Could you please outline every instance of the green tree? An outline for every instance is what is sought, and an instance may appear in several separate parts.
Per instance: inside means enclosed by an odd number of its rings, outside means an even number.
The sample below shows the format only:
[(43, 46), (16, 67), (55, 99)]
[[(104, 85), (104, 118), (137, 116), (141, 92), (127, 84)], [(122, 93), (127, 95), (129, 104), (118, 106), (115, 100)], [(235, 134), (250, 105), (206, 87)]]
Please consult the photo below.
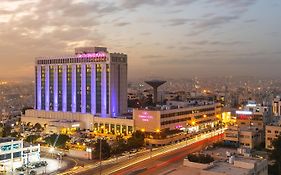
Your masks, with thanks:
[(12, 129), (10, 125), (5, 124), (3, 127), (2, 137), (3, 135), (3, 137), (7, 137), (10, 136), (11, 132)]
[(20, 137), (20, 133), (18, 132), (13, 132), (9, 135), (12, 137), (20, 138), (18, 137)]
[(43, 128), (40, 123), (37, 123), (32, 127), (38, 131), (41, 131)]
[(35, 144), (36, 140), (41, 136), (37, 135), (30, 135), (26, 137), (25, 141), (33, 144), (34, 142)]
[[(107, 141), (103, 139), (98, 139), (96, 143), (94, 145), (94, 156), (96, 159), (100, 159), (100, 145), (101, 147), (101, 156), (102, 160), (108, 159), (111, 155), (110, 152), (111, 154), (111, 148)], [(101, 142), (101, 146), (100, 144)]]
[[(45, 142), (51, 146), (59, 147), (64, 148), (66, 144), (66, 142), (70, 140), (70, 137), (67, 135), (63, 134), (59, 134), (59, 137), (57, 134), (53, 134), (45, 138)], [(55, 142), (55, 146), (54, 144)]]
[(189, 161), (193, 162), (206, 164), (210, 163), (214, 161), (214, 158), (207, 154), (208, 155), (202, 154), (190, 154), (187, 156)]
[(111, 153), (115, 155), (119, 155), (126, 151), (128, 149), (128, 145), (126, 143), (125, 139), (121, 138), (117, 139), (116, 140), (112, 145), (111, 148)]
[(278, 135), (280, 136), (276, 139), (272, 141), (272, 145), (274, 148), (270, 153), (270, 159), (274, 161), (274, 165), (268, 169), (273, 172), (275, 172), (272, 174), (281, 174), (281, 135)]
[(128, 140), (128, 148), (131, 149), (138, 149), (144, 145), (144, 133), (140, 132), (141, 131), (137, 131), (135, 132), (134, 132), (130, 138)]
[(0, 137), (3, 137), (4, 133), (4, 129), (3, 125), (1, 126), (0, 127)]

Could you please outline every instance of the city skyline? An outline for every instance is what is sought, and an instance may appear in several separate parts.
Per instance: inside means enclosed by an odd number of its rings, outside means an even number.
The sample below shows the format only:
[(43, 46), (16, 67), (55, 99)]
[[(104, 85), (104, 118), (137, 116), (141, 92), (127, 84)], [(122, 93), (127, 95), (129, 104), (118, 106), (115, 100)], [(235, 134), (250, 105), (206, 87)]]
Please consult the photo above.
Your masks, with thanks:
[(1, 3), (0, 12), (0, 37), (1, 55), (0, 78), (28, 78), (33, 79), (34, 73), (34, 59), (39, 56), (60, 55), (68, 55), (75, 47), (88, 46), (105, 46), (112, 50), (116, 50), (128, 54), (128, 61), (129, 67), (128, 71), (129, 79), (140, 78), (155, 76), (186, 78), (197, 76), (247, 75), (268, 76), (276, 77), (281, 73), (279, 67), (281, 63), (280, 54), (280, 34), (278, 30), (281, 26), (277, 21), (281, 14), (279, 9), (281, 4), (276, 0), (271, 1), (251, 0), (239, 0), (235, 1), (227, 0), (204, 0), (198, 1), (192, 0), (170, 1), (172, 0), (134, 1), (125, 0), (115, 1), (80, 1), (76, 0), (50, 1), (31, 0), (23, 1), (11, 1), (5, 0)]
[(168, 174), (223, 174), (227, 175), (258, 174), (262, 175), (281, 174), (281, 81), (280, 77), (281, 55), (281, 23), (277, 22), (281, 15), (281, 0), (85, 0), (1, 0), (0, 10), (0, 174), (38, 174), (109, 175), (147, 174), (151, 175)]

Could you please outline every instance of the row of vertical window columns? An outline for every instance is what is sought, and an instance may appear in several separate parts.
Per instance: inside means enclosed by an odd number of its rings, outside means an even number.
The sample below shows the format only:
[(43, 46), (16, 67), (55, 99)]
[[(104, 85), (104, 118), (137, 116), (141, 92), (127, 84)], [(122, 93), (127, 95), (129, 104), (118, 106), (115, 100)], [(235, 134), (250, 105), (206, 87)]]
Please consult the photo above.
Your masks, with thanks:
[[(42, 106), (41, 99), (42, 94), (45, 93), (45, 100), (44, 98), (45, 108), (43, 110), (50, 111), (50, 98), (53, 98), (53, 111), (58, 111), (58, 105), (62, 105), (62, 111), (65, 112), (67, 111), (67, 69), (66, 65), (53, 65), (54, 70), (53, 83), (53, 97), (50, 97), (50, 88), (49, 90), (50, 82), (49, 65), (45, 65), (45, 71), (43, 76), (41, 70), (41, 65), (37, 65), (37, 85), (36, 89), (37, 93), (37, 102), (36, 102), (38, 110), (42, 110)], [(101, 71), (101, 115), (106, 117), (107, 107), (107, 99), (106, 101), (107, 96), (106, 68), (106, 64), (101, 64), (98, 71)], [(96, 64), (91, 64), (91, 113), (96, 115)], [(86, 113), (86, 64), (81, 64), (81, 105), (81, 113)], [(76, 95), (77, 89), (76, 85), (77, 75), (77, 65), (73, 64), (72, 67), (71, 81), (72, 85), (71, 110), (73, 112), (77, 112), (76, 105), (76, 99), (77, 99)], [(61, 104), (58, 104), (58, 66), (62, 66), (62, 71), (59, 72), (62, 73), (62, 100)], [(45, 78), (45, 87), (42, 93), (41, 78), (44, 76)]]

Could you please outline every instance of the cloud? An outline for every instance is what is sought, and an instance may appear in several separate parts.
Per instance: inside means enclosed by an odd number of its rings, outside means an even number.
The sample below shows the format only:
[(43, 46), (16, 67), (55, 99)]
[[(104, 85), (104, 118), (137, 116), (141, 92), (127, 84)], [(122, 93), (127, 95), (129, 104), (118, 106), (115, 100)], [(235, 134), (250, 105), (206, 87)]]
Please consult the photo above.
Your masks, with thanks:
[[(236, 21), (249, 27), (246, 23), (256, 22), (253, 16), (246, 16), (245, 11), (255, 4), (256, 0), (216, 0), (118, 0), (94, 0), (2, 0), (0, 10), (0, 53), (1, 63), (0, 68), (2, 75), (18, 75), (22, 72), (29, 76), (33, 76), (33, 69), (29, 75), (23, 66), (33, 65), (34, 56), (59, 55), (67, 53), (73, 54), (73, 48), (79, 46), (103, 45), (121, 52), (130, 53), (130, 67), (142, 67), (147, 62), (153, 62), (167, 67), (171, 65), (176, 67), (192, 65), (222, 65), (243, 63), (243, 59), (249, 60), (247, 64), (258, 61), (268, 64), (259, 59), (269, 58), (271, 64), (278, 63), (277, 57), (281, 58), (279, 53), (272, 54), (260, 52), (239, 53), (237, 49), (235, 52), (232, 48), (244, 50), (257, 46), (255, 50), (260, 50), (263, 44), (253, 39), (250, 45), (245, 45), (249, 42), (243, 42), (241, 31), (224, 30), (225, 26), (234, 27)], [(276, 41), (280, 33), (273, 33), (275, 28), (270, 27), (264, 34), (268, 37), (272, 36)], [(278, 43), (271, 41), (267, 46), (278, 47)], [(170, 49), (174, 49), (172, 57), (165, 57), (167, 53), (171, 53)], [(223, 33), (227, 35), (214, 36), (214, 33)], [(258, 38), (262, 41), (268, 41), (264, 38)], [(13, 71), (12, 66), (18, 71)], [(182, 37), (185, 33), (187, 37)], [(234, 33), (225, 33), (229, 31)], [(133, 59), (135, 57), (140, 59)]]
[(211, 45), (223, 45), (221, 46), (229, 45), (233, 45), (244, 44), (247, 42), (237, 41), (214, 41), (203, 40), (199, 41), (195, 41), (191, 43), (193, 44), (198, 45), (208, 45), (206, 44)]
[(194, 48), (187, 46), (182, 46), (178, 48), (181, 50), (192, 50)]
[(197, 19), (190, 19), (191, 23), (190, 22), (191, 27), (191, 31), (185, 35), (189, 37), (194, 37), (201, 34), (205, 32), (208, 32), (212, 30), (216, 29), (225, 25), (232, 22), (233, 21), (239, 19), (239, 16), (211, 16), (209, 17)]
[(121, 27), (122, 26), (126, 26), (130, 24), (129, 22), (120, 22), (116, 23), (113, 25)]
[[(19, 76), (6, 67), (13, 65), (17, 66), (18, 71), (26, 69), (21, 68), (27, 63), (33, 64), (33, 61), (35, 57), (43, 55), (59, 55), (64, 54), (69, 51), (73, 52), (73, 48), (78, 46), (93, 45), (102, 45), (104, 40), (106, 40), (106, 36), (100, 33), (98, 29), (104, 16), (106, 16), (110, 9), (114, 9), (116, 5), (99, 2), (78, 2), (75, 0), (59, 0), (61, 1), (52, 0), (44, 1), (46, 0), (30, 1), (14, 1), (11, 6), (11, 2), (3, 3), (1, 0), (0, 15), (0, 19), (3, 17), (2, 11), (5, 16), (6, 22), (1, 23), (0, 34), (0, 57), (2, 64), (0, 65), (1, 73), (5, 72), (5, 76)], [(33, 75), (32, 71), (29, 76)], [(103, 18), (99, 16), (103, 14)]]
[(255, 4), (258, 1), (256, 0), (208, 0), (207, 3), (210, 4), (214, 4), (216, 6), (220, 6), (227, 7), (235, 9), (244, 9), (250, 6)]
[(127, 9), (133, 9), (140, 6), (145, 5), (162, 5), (168, 2), (168, 0), (122, 0), (121, 2), (121, 6)]
[[(210, 5), (212, 5), (216, 7), (216, 11), (207, 13), (200, 18), (196, 18), (192, 19), (193, 22), (191, 23), (192, 29), (193, 30), (186, 34), (187, 37), (196, 36), (208, 31), (219, 28), (236, 20), (240, 19), (243, 14), (252, 6), (258, 1), (256, 0), (208, 0), (204, 2), (206, 2), (209, 9)], [(218, 8), (222, 11), (226, 10), (227, 12), (226, 14), (222, 13), (218, 14)], [(254, 19), (250, 19), (252, 20), (247, 20), (244, 22), (255, 22)]]
[(189, 5), (197, 1), (198, 0), (175, 0), (177, 1), (171, 0), (123, 0), (121, 1), (121, 5), (123, 8), (130, 9), (134, 9), (141, 6), (145, 5), (158, 6), (160, 7), (164, 5), (177, 6)]
[(139, 34), (145, 36), (151, 35), (151, 33), (149, 32), (143, 32)]
[(202, 33), (216, 29), (225, 25), (232, 22), (233, 21), (239, 19), (239, 16), (209, 16), (211, 17), (207, 17), (198, 19), (190, 19), (191, 23), (190, 23), (192, 30), (188, 33), (185, 35), (189, 37), (196, 36)]
[(175, 0), (177, 1), (173, 1), (173, 5), (175, 5), (179, 6), (192, 4), (193, 3), (198, 1), (196, 0)]
[(215, 17), (211, 17), (206, 19), (202, 19), (197, 22), (194, 22), (193, 24), (194, 28), (204, 29), (208, 28), (208, 29), (216, 27), (230, 22), (239, 18), (238, 16), (213, 16)]
[(244, 21), (246, 23), (253, 23), (257, 21), (256, 19), (249, 19)]
[(162, 59), (160, 63), (159, 60), (153, 60), (153, 59), (148, 63), (150, 64), (154, 64), (158, 63), (160, 66), (163, 65), (191, 65), (212, 66), (240, 66), (240, 65), (244, 66), (246, 65), (251, 67), (252, 66), (256, 66), (277, 65), (281, 66), (281, 61), (280, 59), (276, 57), (271, 57), (270, 59), (266, 59), (265, 60), (266, 56), (254, 57), (246, 56), (248, 54), (245, 54), (245, 56), (240, 56), (240, 57), (232, 55), (232, 57), (230, 58), (226, 58), (227, 56), (223, 57), (225, 58), (220, 57), (216, 57), (209, 54), (209, 58), (197, 57), (199, 58), (194, 58), (194, 55), (192, 55), (180, 58), (168, 59)]
[(143, 59), (151, 60), (155, 59), (164, 58), (164, 56), (162, 55), (147, 55), (140, 57)]
[(4, 15), (9, 14), (13, 12), (12, 10), (2, 9), (0, 9), (0, 15)]
[(185, 23), (189, 20), (188, 19), (182, 18), (174, 18), (176, 19), (172, 19), (168, 20), (170, 26), (177, 26), (187, 24)]

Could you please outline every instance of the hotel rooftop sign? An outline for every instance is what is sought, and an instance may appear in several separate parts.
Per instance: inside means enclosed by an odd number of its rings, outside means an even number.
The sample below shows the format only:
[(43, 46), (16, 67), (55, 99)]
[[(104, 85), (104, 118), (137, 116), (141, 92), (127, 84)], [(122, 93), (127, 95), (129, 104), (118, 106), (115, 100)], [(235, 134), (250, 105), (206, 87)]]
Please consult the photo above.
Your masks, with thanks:
[(39, 64), (60, 64), (75, 63), (92, 62), (106, 62), (108, 57), (107, 58), (107, 53), (103, 52), (98, 52), (96, 53), (83, 53), (74, 55), (66, 56), (48, 57), (39, 57), (36, 59), (36, 63)]
[(77, 55), (78, 58), (90, 58), (95, 57), (99, 58), (106, 57), (106, 54), (102, 52), (97, 52), (99, 53), (92, 53), (78, 54)]

